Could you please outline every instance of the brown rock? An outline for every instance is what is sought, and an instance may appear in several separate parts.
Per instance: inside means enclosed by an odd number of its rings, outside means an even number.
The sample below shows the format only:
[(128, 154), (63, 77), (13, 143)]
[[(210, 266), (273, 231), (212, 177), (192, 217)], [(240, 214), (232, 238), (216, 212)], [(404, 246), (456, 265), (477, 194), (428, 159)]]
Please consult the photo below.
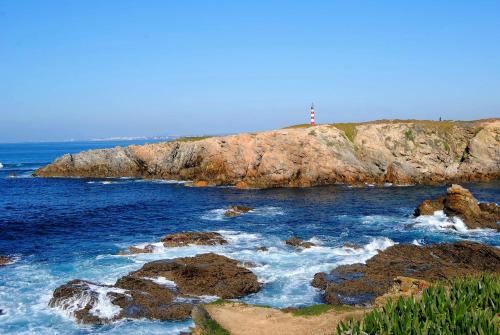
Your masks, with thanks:
[(203, 180), (198, 180), (200, 181), (196, 181), (190, 184), (190, 186), (197, 187), (206, 187), (210, 184), (208, 182)]
[(313, 128), (305, 127), (296, 127), (256, 133), (207, 138), (198, 141), (166, 142), (120, 148), (92, 150), (63, 156), (35, 172), (35, 176), (50, 177), (76, 176), (83, 177), (136, 177), (166, 179), (194, 180), (193, 186), (224, 185), (236, 185), (241, 188), (290, 187), (300, 187), (343, 183), (352, 185), (393, 183), (398, 184), (432, 184), (449, 182), (500, 179), (500, 118), (473, 122), (440, 122), (412, 120), (404, 121), (391, 120), (342, 125), (319, 125)]
[[(124, 318), (143, 318), (159, 320), (179, 320), (188, 318), (193, 307), (202, 301), (197, 296), (206, 295), (215, 295), (225, 298), (236, 298), (259, 291), (261, 287), (256, 277), (251, 271), (239, 266), (237, 261), (215, 254), (205, 254), (192, 257), (181, 258), (151, 262), (146, 264), (139, 270), (131, 273), (119, 279), (113, 286), (103, 285), (81, 280), (73, 280), (55, 290), (49, 306), (70, 311), (79, 322), (86, 323), (105, 323)], [(159, 276), (175, 282), (175, 286), (158, 283)], [(98, 311), (104, 302), (108, 306), (106, 311)]]
[(500, 226), (496, 223), (500, 220), (500, 207), (493, 203), (479, 204), (470, 192), (459, 185), (453, 185), (447, 189), (447, 193), (445, 197), (441, 197), (435, 200), (427, 200), (420, 204), (415, 211), (415, 216), (424, 215), (431, 215), (437, 210), (443, 210), (446, 215), (450, 217), (458, 217), (463, 220), (466, 226), (471, 229), (480, 228), (487, 228), (500, 230)]
[(154, 249), (154, 246), (150, 244), (149, 244), (142, 248), (138, 248), (133, 246), (129, 246), (127, 250), (128, 251), (123, 251), (119, 252), (119, 255), (142, 254), (140, 253), (153, 253)]
[(161, 239), (165, 247), (181, 247), (191, 245), (223, 245), (228, 243), (222, 236), (222, 235), (216, 232), (180, 232), (178, 233), (170, 234)]
[(312, 284), (317, 287), (325, 290), (324, 298), (327, 303), (336, 304), (340, 303), (353, 305), (362, 304), (372, 304), (376, 298), (388, 292), (392, 286), (394, 278), (401, 276), (420, 280), (433, 281), (465, 276), (485, 272), (500, 273), (500, 249), (477, 243), (463, 241), (451, 244), (438, 244), (424, 247), (412, 245), (395, 245), (381, 252), (363, 264), (340, 266), (332, 270), (330, 274), (316, 274)]
[[(119, 280), (116, 286), (103, 285), (81, 280), (73, 280), (59, 287), (54, 291), (53, 296), (48, 305), (66, 310), (75, 306), (75, 300), (80, 302), (78, 309), (71, 311), (78, 322), (98, 324), (106, 323), (124, 318), (130, 318), (134, 319), (143, 318), (162, 320), (179, 320), (188, 318), (191, 312), (192, 304), (174, 301), (177, 295), (169, 289), (145, 279), (137, 279), (133, 280), (127, 279)], [(108, 300), (108, 304), (114, 305), (115, 310), (113, 314), (105, 313), (98, 308), (103, 305), (103, 300)]]
[(6, 256), (1, 256), (0, 254), (0, 266), (2, 266), (10, 264), (12, 261), (12, 259), (10, 257)]
[(424, 280), (401, 276), (399, 276), (394, 279), (394, 283), (387, 293), (383, 295), (376, 298), (374, 302), (374, 307), (383, 307), (389, 300), (396, 301), (401, 297), (420, 296), (424, 289), (429, 288), (429, 282)]
[(178, 258), (171, 260), (164, 260), (147, 263), (140, 270), (130, 273), (127, 277), (141, 278), (146, 277), (152, 278), (159, 277), (164, 277), (176, 283), (178, 292), (184, 295), (209, 295), (218, 296), (222, 298), (238, 298), (259, 291), (261, 287), (257, 280), (256, 276), (249, 270), (238, 265), (238, 261), (212, 253), (196, 255), (195, 257)]
[(295, 237), (292, 237), (285, 240), (285, 244), (298, 248), (309, 248), (313, 246), (315, 246), (315, 244), (311, 242), (305, 242)]
[(264, 246), (260, 246), (262, 247), (257, 247), (256, 250), (257, 251), (263, 252), (268, 251), (268, 248)]
[(419, 205), (415, 210), (414, 214), (415, 216), (426, 215), (432, 215), (437, 211), (443, 210), (444, 208), (445, 197), (440, 197), (440, 198), (433, 200), (426, 200)]
[(224, 215), (227, 217), (232, 217), (241, 215), (247, 213), (252, 210), (253, 210), (253, 208), (241, 205), (232, 205), (225, 211)]

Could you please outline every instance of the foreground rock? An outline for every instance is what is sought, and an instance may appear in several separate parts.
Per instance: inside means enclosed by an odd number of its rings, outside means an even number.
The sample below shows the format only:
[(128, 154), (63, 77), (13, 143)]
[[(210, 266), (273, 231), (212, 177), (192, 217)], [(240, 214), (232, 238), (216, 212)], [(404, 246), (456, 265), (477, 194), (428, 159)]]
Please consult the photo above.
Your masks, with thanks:
[(177, 291), (181, 294), (198, 296), (203, 295), (217, 296), (223, 298), (238, 298), (259, 291), (261, 286), (258, 282), (256, 277), (250, 270), (239, 266), (239, 262), (213, 253), (198, 255), (194, 257), (179, 258), (172, 260), (162, 260), (148, 263), (139, 270), (124, 277), (117, 282), (117, 286), (121, 287), (120, 285), (122, 279), (138, 278), (153, 278), (162, 277), (168, 280), (175, 282)]
[(188, 180), (192, 180), (196, 186), (220, 185), (236, 185), (241, 188), (255, 188), (293, 186), (308, 186), (341, 183), (352, 184), (432, 184), (448, 182), (500, 179), (500, 119), (491, 119), (471, 122), (393, 121), (379, 121), (356, 124), (342, 124), (294, 127), (252, 134), (243, 134), (189, 141), (181, 141), (94, 150), (64, 155), (52, 163), (36, 171), (34, 175), (44, 177), (131, 177)]
[(285, 244), (293, 247), (300, 248), (309, 248), (315, 246), (315, 244), (311, 242), (305, 242), (295, 237), (292, 237), (285, 240)]
[(426, 215), (432, 215), (436, 211), (442, 210), (449, 217), (459, 217), (469, 229), (482, 228), (487, 228), (500, 230), (500, 226), (496, 223), (500, 220), (500, 207), (494, 203), (485, 203), (479, 204), (470, 192), (459, 185), (452, 185), (447, 191), (446, 196), (433, 200), (425, 200), (415, 211), (415, 216)]
[(224, 215), (227, 217), (232, 217), (241, 215), (247, 213), (252, 210), (253, 210), (253, 208), (245, 206), (239, 205), (232, 205), (225, 211)]
[(472, 275), (482, 272), (500, 273), (500, 250), (494, 247), (472, 242), (458, 242), (451, 244), (438, 244), (424, 247), (413, 245), (396, 245), (388, 248), (367, 261), (366, 264), (357, 264), (340, 266), (332, 270), (330, 274), (322, 273), (317, 273), (314, 277), (312, 285), (324, 290), (324, 298), (327, 303), (334, 304), (369, 305), (373, 303), (376, 298), (387, 293), (393, 284), (394, 278), (401, 276), (421, 280), (432, 281)]
[(170, 234), (161, 239), (165, 247), (181, 247), (191, 245), (204, 245), (208, 246), (221, 245), (227, 244), (227, 242), (222, 235), (216, 232), (181, 232), (179, 233)]
[(134, 319), (143, 318), (159, 320), (179, 320), (189, 318), (193, 306), (202, 302), (201, 296), (218, 296), (224, 298), (236, 298), (259, 291), (261, 287), (255, 275), (247, 269), (239, 266), (237, 261), (226, 257), (210, 253), (189, 257), (158, 261), (147, 263), (139, 270), (131, 273), (121, 278), (113, 285), (104, 285), (81, 280), (73, 280), (55, 290), (49, 305), (63, 310), (75, 317), (81, 323), (105, 323), (126, 318)]
[(12, 263), (12, 259), (10, 257), (6, 256), (1, 256), (0, 254), (0, 266), (2, 266)]

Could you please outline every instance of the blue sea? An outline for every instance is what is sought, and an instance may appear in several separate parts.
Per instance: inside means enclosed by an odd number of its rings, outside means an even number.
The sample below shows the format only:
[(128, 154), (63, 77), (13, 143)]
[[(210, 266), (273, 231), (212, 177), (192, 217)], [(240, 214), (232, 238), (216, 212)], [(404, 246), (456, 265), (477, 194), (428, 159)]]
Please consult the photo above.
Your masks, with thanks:
[[(51, 143), (0, 144), (0, 254), (13, 256), (15, 263), (0, 268), (0, 334), (176, 334), (193, 324), (190, 320), (179, 322), (157, 322), (145, 320), (123, 321), (103, 326), (78, 325), (68, 312), (47, 307), (52, 292), (57, 286), (76, 278), (112, 285), (120, 276), (139, 268), (146, 262), (213, 251), (243, 261), (251, 261), (258, 265), (252, 269), (264, 286), (262, 292), (241, 299), (246, 302), (278, 307), (310, 305), (321, 301), (319, 292), (308, 284), (316, 272), (326, 271), (338, 265), (365, 261), (379, 251), (397, 243), (427, 244), (446, 241), (469, 240), (500, 246), (500, 234), (490, 230), (468, 230), (459, 220), (450, 222), (442, 214), (418, 218), (412, 216), (413, 210), (422, 200), (442, 195), (446, 186), (376, 187), (351, 188), (343, 185), (297, 189), (240, 190), (228, 187), (192, 188), (175, 181), (127, 179), (46, 179), (30, 177), (33, 171), (63, 154), (98, 148), (128, 145), (144, 142), (67, 142)], [(229, 240), (229, 245), (214, 247), (163, 248), (158, 242), (156, 253), (131, 256), (117, 256), (118, 252), (132, 245), (138, 246), (159, 241), (163, 235), (181, 231), (219, 231)], [(465, 184), (480, 201), (500, 202), (500, 182)], [(241, 204), (255, 207), (254, 211), (241, 217), (227, 218), (223, 216), (224, 209), (231, 204)], [(286, 246), (282, 241), (291, 236), (314, 242), (317, 246), (301, 251)], [(359, 249), (344, 247), (345, 243), (359, 244)], [(267, 252), (256, 252), (255, 247), (268, 246)]]

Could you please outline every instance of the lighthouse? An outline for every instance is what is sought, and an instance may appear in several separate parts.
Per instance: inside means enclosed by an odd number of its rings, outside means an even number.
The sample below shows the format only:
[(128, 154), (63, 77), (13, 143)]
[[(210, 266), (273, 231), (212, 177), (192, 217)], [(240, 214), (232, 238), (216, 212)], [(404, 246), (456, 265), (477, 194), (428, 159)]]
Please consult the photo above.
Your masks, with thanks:
[(310, 111), (310, 125), (314, 126), (315, 124), (315, 115), (314, 104), (311, 104)]

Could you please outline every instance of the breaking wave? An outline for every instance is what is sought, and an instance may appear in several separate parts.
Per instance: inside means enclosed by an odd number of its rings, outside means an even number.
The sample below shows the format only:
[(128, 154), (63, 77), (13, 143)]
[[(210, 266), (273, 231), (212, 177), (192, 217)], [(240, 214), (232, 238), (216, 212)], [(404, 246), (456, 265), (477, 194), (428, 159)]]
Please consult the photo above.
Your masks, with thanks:
[[(262, 207), (257, 207), (246, 213), (241, 216), (255, 215), (258, 216), (271, 217), (283, 215), (286, 213), (282, 208), (273, 206), (264, 206)], [(220, 208), (216, 209), (210, 210), (201, 215), (202, 220), (217, 221), (230, 220), (231, 218), (226, 217), (224, 214), (228, 208)]]
[(496, 231), (492, 229), (481, 229), (483, 228), (472, 229), (468, 228), (462, 220), (458, 217), (449, 217), (442, 211), (437, 211), (432, 215), (423, 215), (418, 217), (414, 219), (414, 227), (432, 231), (437, 231), (453, 233), (461, 235), (485, 235), (496, 234)]

